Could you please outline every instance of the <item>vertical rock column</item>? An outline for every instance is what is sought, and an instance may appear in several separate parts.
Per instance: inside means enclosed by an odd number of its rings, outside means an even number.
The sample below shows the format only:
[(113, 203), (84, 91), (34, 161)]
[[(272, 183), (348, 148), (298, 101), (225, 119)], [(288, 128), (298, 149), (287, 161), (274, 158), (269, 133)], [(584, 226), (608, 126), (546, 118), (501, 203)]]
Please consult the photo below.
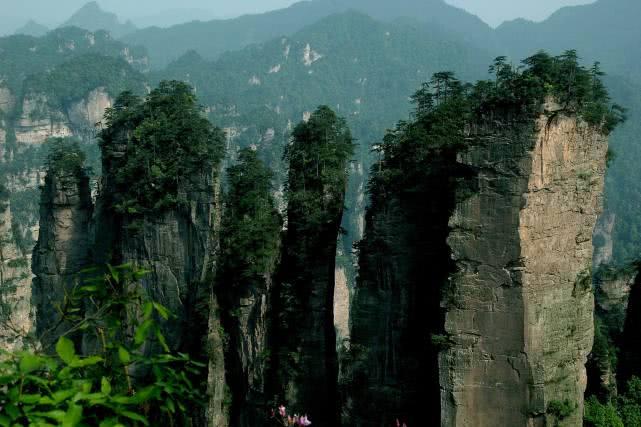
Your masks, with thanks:
[(348, 162), (353, 151), (352, 138), (344, 120), (339, 118), (327, 107), (320, 107), (310, 117), (309, 121), (299, 124), (294, 131), (294, 141), (288, 148), (289, 172), (287, 188), (287, 230), (285, 234), (283, 256), (275, 292), (277, 301), (273, 309), (276, 314), (274, 345), (276, 354), (274, 383), (278, 397), (296, 412), (309, 414), (316, 425), (331, 426), (338, 424), (338, 374), (334, 312), (335, 271), (337, 243), (344, 207)]
[[(592, 233), (602, 205), (607, 139), (598, 130), (589, 127), (575, 118), (559, 115), (553, 119), (543, 117), (536, 123), (511, 127), (507, 130), (475, 130), (476, 141), (462, 157), (461, 162), (479, 169), (479, 192), (460, 203), (450, 221), (452, 230), (448, 239), (457, 267), (442, 302), (446, 310), (445, 329), (453, 344), (439, 355), (443, 426), (542, 426), (548, 424), (582, 426), (583, 399), (586, 383), (585, 364), (593, 342), (593, 295), (591, 287)], [(566, 403), (575, 409), (570, 416), (558, 420), (548, 408), (552, 402)]]
[(49, 170), (45, 180), (45, 184), (41, 198), (39, 239), (34, 250), (32, 268), (35, 275), (32, 292), (34, 304), (36, 308), (36, 331), (45, 349), (49, 349), (65, 329), (65, 324), (60, 322), (60, 311), (65, 303), (65, 299), (74, 283), (76, 274), (91, 263), (90, 238), (89, 227), (93, 209), (88, 175), (81, 171)]
[[(12, 219), (9, 201), (2, 201), (2, 194), (0, 194), (0, 350), (10, 350), (19, 348), (22, 343), (22, 338), (27, 335), (31, 327), (32, 320), (30, 316), (31, 280), (31, 273), (30, 269), (31, 255), (23, 253), (16, 243), (12, 227)], [(4, 190), (0, 186), (0, 193)]]

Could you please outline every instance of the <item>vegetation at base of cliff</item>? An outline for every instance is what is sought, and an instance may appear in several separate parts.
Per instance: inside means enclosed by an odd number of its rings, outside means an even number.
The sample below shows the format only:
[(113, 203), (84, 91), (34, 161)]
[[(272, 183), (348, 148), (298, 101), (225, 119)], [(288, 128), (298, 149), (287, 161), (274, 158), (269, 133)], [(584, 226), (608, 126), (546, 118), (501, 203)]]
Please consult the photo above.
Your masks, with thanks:
[(628, 383), (625, 393), (605, 403), (600, 401), (596, 396), (592, 396), (587, 399), (585, 404), (584, 425), (587, 427), (628, 427), (641, 425), (641, 379), (634, 377)]
[[(204, 391), (199, 388), (200, 381), (191, 381), (203, 375), (204, 365), (191, 360), (188, 355), (170, 352), (157, 322), (158, 318), (166, 320), (172, 317), (166, 308), (144, 297), (135, 285), (146, 273), (127, 266), (114, 267), (108, 266), (104, 268), (87, 270), (60, 307), (61, 318), (70, 328), (56, 341), (55, 355), (37, 349), (2, 354), (0, 358), (0, 385), (3, 389), (0, 399), (0, 426), (50, 425), (79, 426), (114, 426), (183, 425), (192, 410), (200, 405)], [(147, 355), (143, 347), (151, 342), (163, 350), (152, 356)], [(125, 332), (121, 328), (123, 318), (136, 312), (130, 329)], [(86, 354), (78, 354), (80, 340)]]
[(228, 190), (225, 195), (222, 225), (221, 248), (222, 261), (221, 269), (230, 273), (229, 278), (235, 283), (223, 285), (241, 285), (248, 281), (263, 280), (264, 275), (273, 272), (278, 255), (282, 222), (273, 197), (273, 174), (262, 162), (255, 151), (248, 148), (240, 151), (237, 164), (227, 169)]
[(193, 89), (187, 83), (171, 81), (162, 83), (143, 99), (128, 92), (121, 94), (112, 108), (108, 109), (105, 116), (106, 128), (100, 133), (100, 144), (104, 161), (114, 162), (114, 194), (110, 194), (112, 205), (117, 212), (132, 215), (158, 214), (186, 203), (186, 194), (191, 191), (209, 191), (195, 187), (199, 177), (214, 175), (224, 152), (223, 133), (205, 118), (198, 107)]

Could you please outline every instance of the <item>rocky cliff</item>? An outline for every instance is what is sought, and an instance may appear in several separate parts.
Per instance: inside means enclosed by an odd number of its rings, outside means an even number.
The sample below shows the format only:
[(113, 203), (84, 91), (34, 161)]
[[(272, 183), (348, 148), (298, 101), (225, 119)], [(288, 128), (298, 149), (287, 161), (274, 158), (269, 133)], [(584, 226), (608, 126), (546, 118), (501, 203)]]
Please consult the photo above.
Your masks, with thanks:
[(92, 219), (93, 209), (89, 179), (82, 169), (56, 169), (50, 166), (41, 195), (40, 222), (40, 231), (37, 244), (34, 250), (32, 268), (35, 275), (32, 287), (32, 298), (36, 311), (36, 335), (45, 349), (50, 351), (60, 335), (68, 325), (61, 321), (61, 314), (64, 310), (71, 289), (76, 283), (78, 273), (92, 263), (89, 227)]
[[(533, 131), (523, 127), (488, 135), (475, 130), (471, 136), (479, 141), (461, 156), (461, 162), (478, 169), (478, 193), (458, 205), (450, 221), (451, 232), (448, 239), (456, 264), (443, 305), (446, 311), (445, 330), (452, 344), (439, 355), (440, 381), (442, 392), (442, 426), (529, 425), (581, 425), (586, 381), (585, 364), (593, 342), (593, 295), (591, 287), (592, 234), (602, 203), (607, 139), (596, 129), (571, 116), (553, 115), (539, 118)], [(566, 402), (575, 410), (563, 419), (554, 419), (553, 402)]]
[(0, 348), (6, 350), (19, 349), (23, 343), (23, 338), (27, 336), (32, 326), (30, 288), (32, 275), (30, 270), (31, 254), (24, 252), (16, 243), (12, 227), (12, 218), (9, 200), (3, 200), (0, 194)]

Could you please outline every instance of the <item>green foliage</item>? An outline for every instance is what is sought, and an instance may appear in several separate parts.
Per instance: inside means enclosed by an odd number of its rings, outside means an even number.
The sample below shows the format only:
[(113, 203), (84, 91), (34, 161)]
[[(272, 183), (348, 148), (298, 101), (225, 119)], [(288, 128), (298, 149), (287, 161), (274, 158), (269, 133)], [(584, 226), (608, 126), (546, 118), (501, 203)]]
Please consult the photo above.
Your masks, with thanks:
[(225, 196), (225, 205), (222, 226), (224, 232), (221, 239), (222, 263), (223, 275), (237, 284), (262, 278), (267, 273), (273, 271), (278, 255), (280, 244), (281, 218), (276, 208), (272, 193), (273, 174), (259, 159), (256, 152), (250, 149), (242, 149), (239, 155), (238, 164), (229, 168), (227, 172), (228, 185), (229, 189)]
[(596, 397), (592, 396), (586, 400), (585, 406), (584, 423), (585, 427), (625, 427), (619, 415), (618, 415), (616, 407), (610, 403), (604, 404), (600, 403)]
[(76, 140), (67, 138), (52, 138), (47, 141), (48, 147), (48, 153), (45, 165), (49, 173), (60, 174), (70, 174), (77, 175), (83, 171), (86, 158), (85, 152), (80, 148), (79, 144)]
[[(184, 82), (163, 82), (143, 100), (129, 92), (123, 93), (106, 113), (106, 127), (100, 134), (100, 144), (105, 161), (116, 162), (114, 182), (116, 193), (111, 195), (113, 199), (112, 204), (118, 212), (133, 215), (156, 214), (186, 203), (186, 193), (192, 191), (207, 191), (207, 188), (197, 188), (196, 184), (203, 181), (202, 177), (213, 177), (223, 153), (223, 133), (202, 116), (196, 103), (196, 97), (191, 87)], [(113, 154), (124, 145), (124, 158)]]
[(586, 400), (584, 423), (585, 427), (610, 427), (637, 426), (641, 425), (641, 379), (634, 377), (628, 383), (625, 392), (616, 398), (612, 402), (604, 403), (600, 402), (594, 395)]
[(566, 399), (567, 400), (561, 401), (555, 400), (548, 402), (547, 413), (556, 418), (557, 421), (561, 421), (565, 419), (574, 413), (577, 409), (576, 403), (574, 403)]
[(103, 88), (114, 97), (124, 91), (131, 91), (135, 93), (144, 93), (144, 76), (133, 69), (124, 59), (96, 54), (86, 54), (69, 60), (46, 72), (29, 77), (25, 82), (25, 91), (47, 95), (48, 107), (55, 110), (67, 108), (74, 102), (83, 98), (91, 91), (97, 88)]
[[(168, 349), (157, 322), (158, 318), (168, 320), (170, 315), (164, 307), (147, 299), (137, 291), (135, 284), (145, 273), (127, 266), (115, 267), (87, 270), (84, 277), (69, 295), (62, 310), (63, 321), (68, 322), (70, 329), (56, 341), (55, 355), (31, 351), (3, 354), (0, 360), (0, 386), (5, 392), (0, 395), (0, 426), (46, 426), (61, 425), (66, 426), (179, 425), (189, 414), (189, 408), (199, 404), (204, 391), (190, 379), (201, 375), (202, 364), (193, 361), (185, 354), (175, 354)], [(153, 343), (163, 350), (150, 356), (144, 347)], [(87, 354), (78, 354), (76, 342), (82, 337)], [(125, 319), (128, 327), (123, 329)]]
[(293, 143), (286, 148), (284, 156), (289, 165), (288, 179), (285, 186), (286, 197), (288, 201), (288, 227), (311, 241), (321, 234), (337, 220), (342, 212), (347, 181), (347, 166), (354, 149), (353, 139), (344, 119), (340, 118), (327, 106), (321, 106), (313, 113), (308, 121), (298, 124), (293, 132)]
[[(65, 27), (50, 32), (45, 36), (38, 38), (29, 36), (19, 35), (0, 38), (0, 72), (7, 86), (16, 97), (20, 98), (23, 92), (22, 85), (27, 76), (45, 72), (60, 64), (85, 54), (99, 54), (114, 57), (122, 57), (126, 46), (122, 43), (115, 40), (105, 31), (98, 31), (94, 33), (74, 27)], [(145, 51), (138, 48), (129, 48), (129, 52), (134, 58), (138, 59), (145, 55)], [(72, 84), (82, 86), (83, 82), (77, 81)]]

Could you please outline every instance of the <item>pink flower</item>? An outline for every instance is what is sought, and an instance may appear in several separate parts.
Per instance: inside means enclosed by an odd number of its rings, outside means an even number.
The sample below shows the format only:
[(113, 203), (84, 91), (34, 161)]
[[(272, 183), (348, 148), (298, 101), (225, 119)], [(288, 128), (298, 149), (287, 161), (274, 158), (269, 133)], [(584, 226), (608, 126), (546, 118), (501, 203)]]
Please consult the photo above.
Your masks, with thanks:
[(285, 417), (286, 415), (286, 408), (282, 405), (278, 407), (278, 410), (281, 417)]
[(401, 427), (399, 419), (396, 419), (396, 427)]
[(299, 426), (309, 426), (313, 423), (308, 419), (307, 415), (300, 417), (298, 422), (299, 424)]

